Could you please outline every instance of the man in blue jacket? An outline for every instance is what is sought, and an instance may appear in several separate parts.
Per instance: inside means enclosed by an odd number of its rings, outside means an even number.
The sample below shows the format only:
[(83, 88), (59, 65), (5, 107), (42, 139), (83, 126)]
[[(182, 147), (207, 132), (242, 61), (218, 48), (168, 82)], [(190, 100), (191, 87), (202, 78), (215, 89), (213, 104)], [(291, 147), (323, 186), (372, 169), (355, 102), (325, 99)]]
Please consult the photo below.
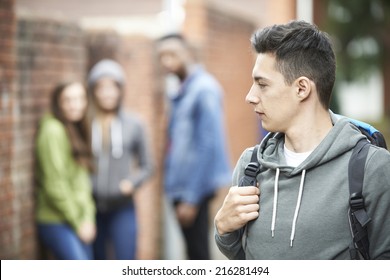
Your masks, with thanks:
[(168, 73), (177, 76), (180, 82), (180, 87), (177, 93), (171, 97), (171, 102), (168, 132), (168, 144), (165, 161), (165, 192), (174, 205), (176, 216), (180, 225), (186, 241), (188, 259), (209, 259), (209, 238), (208, 203), (215, 193), (216, 189), (230, 184), (231, 178), (230, 163), (227, 154), (226, 139), (223, 120), (222, 90), (218, 82), (197, 63), (192, 48), (181, 34), (170, 34), (159, 39), (157, 43), (157, 51), (162, 68)]

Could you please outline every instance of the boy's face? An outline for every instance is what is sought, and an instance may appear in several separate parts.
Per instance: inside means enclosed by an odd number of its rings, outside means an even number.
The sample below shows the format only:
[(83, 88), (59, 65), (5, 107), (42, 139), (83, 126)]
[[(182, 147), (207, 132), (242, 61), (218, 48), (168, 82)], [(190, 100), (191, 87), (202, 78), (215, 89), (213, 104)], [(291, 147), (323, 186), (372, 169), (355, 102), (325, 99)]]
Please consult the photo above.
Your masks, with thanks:
[(299, 101), (296, 97), (297, 89), (293, 81), (292, 85), (287, 85), (283, 76), (275, 67), (276, 60), (274, 55), (269, 53), (260, 53), (257, 57), (252, 74), (253, 80), (253, 84), (249, 92), (246, 97), (246, 101), (254, 106), (255, 112), (259, 115), (263, 128), (272, 132), (286, 132), (293, 126), (295, 117), (297, 113)]
[(171, 38), (158, 43), (157, 52), (159, 61), (164, 70), (169, 73), (180, 76), (185, 72), (186, 65), (190, 59), (190, 55), (188, 49), (184, 45), (179, 39)]

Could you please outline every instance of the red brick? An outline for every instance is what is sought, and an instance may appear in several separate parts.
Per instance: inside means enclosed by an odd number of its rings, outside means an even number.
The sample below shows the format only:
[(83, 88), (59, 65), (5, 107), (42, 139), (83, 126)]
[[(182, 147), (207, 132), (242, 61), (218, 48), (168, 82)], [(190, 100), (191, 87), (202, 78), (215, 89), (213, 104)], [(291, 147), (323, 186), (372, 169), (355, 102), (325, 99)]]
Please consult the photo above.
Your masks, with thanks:
[[(8, 128), (6, 132), (1, 134), (0, 155), (4, 158), (5, 152), (10, 148), (14, 157), (12, 167), (8, 164), (1, 163), (1, 172), (6, 173), (1, 181), (0, 208), (1, 217), (6, 221), (0, 230), (1, 249), (3, 259), (27, 259), (36, 257), (38, 248), (36, 244), (34, 210), (34, 195), (35, 187), (33, 183), (33, 146), (37, 123), (49, 104), (50, 92), (56, 83), (61, 80), (71, 71), (75, 77), (84, 75), (86, 52), (82, 39), (84, 35), (80, 29), (73, 24), (34, 19), (20, 21), (16, 42), (13, 36), (15, 22), (11, 22), (8, 31), (3, 33), (9, 37), (0, 41), (0, 49), (3, 50), (0, 56), (0, 62), (5, 63), (6, 67), (3, 71), (3, 76), (11, 78), (7, 82), (11, 84), (18, 77), (16, 108), (21, 114), (12, 119), (11, 110), (9, 114), (1, 117), (0, 128)], [(17, 173), (16, 179), (11, 183), (11, 173)], [(1, 18), (0, 23), (0, 31), (8, 27), (3, 24)], [(11, 234), (16, 227), (20, 235)], [(10, 221), (20, 221), (15, 224), (10, 224)], [(16, 143), (16, 147), (8, 146), (12, 143)], [(16, 244), (4, 247), (3, 244)], [(18, 46), (14, 53), (12, 47)], [(20, 206), (14, 209), (12, 205)]]

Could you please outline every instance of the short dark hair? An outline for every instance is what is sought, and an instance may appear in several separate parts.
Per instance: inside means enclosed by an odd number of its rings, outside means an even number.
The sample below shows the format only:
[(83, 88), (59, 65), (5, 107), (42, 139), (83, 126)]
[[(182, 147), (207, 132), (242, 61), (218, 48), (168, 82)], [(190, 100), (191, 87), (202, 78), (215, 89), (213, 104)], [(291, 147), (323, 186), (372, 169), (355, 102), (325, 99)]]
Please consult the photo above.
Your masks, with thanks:
[(186, 38), (187, 37), (180, 33), (169, 33), (162, 36), (156, 40), (157, 45), (165, 41), (173, 39), (179, 41), (182, 46), (188, 51), (189, 51), (195, 61), (198, 61), (200, 58), (199, 48), (192, 42)]
[(295, 20), (285, 24), (275, 25), (264, 28), (257, 31), (252, 35), (251, 42), (257, 53), (273, 53), (276, 57), (276, 69), (283, 74), (286, 84), (290, 84), (296, 79), (301, 76), (305, 76), (313, 81), (316, 85), (320, 102), (328, 110), (335, 79), (336, 66), (335, 57), (330, 38), (326, 33), (321, 31), (313, 24), (302, 21)]
[(157, 41), (158, 43), (161, 42), (172, 39), (175, 39), (181, 41), (183, 44), (188, 45), (187, 39), (181, 34), (179, 33), (168, 33), (158, 38)]
[(188, 41), (187, 39), (183, 34), (179, 33), (169, 33), (162, 36), (156, 40), (157, 43), (161, 43), (168, 40), (178, 40), (182, 45), (188, 49), (192, 49), (193, 47)]

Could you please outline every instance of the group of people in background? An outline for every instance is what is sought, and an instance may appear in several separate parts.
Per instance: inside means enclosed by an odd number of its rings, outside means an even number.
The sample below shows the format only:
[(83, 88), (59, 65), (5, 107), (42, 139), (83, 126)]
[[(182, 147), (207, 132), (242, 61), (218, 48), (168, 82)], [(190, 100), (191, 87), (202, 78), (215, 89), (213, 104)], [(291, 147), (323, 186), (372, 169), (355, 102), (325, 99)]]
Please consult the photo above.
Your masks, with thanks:
[[(133, 195), (152, 175), (155, 168), (151, 153), (150, 140), (140, 118), (122, 107), (126, 83), (125, 72), (119, 63), (110, 59), (103, 59), (94, 65), (88, 74), (87, 81), (73, 81), (59, 84), (52, 93), (50, 111), (42, 117), (37, 134), (35, 149), (38, 185), (36, 214), (38, 237), (46, 249), (57, 259), (136, 259), (137, 222)], [(216, 80), (199, 65), (189, 44), (183, 36), (176, 34), (163, 37), (157, 41), (157, 53), (162, 67), (166, 72), (177, 76), (180, 81), (180, 89), (171, 101), (164, 176), (164, 186), (184, 235), (189, 259), (209, 259), (209, 223), (208, 204), (218, 187), (230, 185), (231, 171), (226, 149), (222, 109), (222, 91)]]

